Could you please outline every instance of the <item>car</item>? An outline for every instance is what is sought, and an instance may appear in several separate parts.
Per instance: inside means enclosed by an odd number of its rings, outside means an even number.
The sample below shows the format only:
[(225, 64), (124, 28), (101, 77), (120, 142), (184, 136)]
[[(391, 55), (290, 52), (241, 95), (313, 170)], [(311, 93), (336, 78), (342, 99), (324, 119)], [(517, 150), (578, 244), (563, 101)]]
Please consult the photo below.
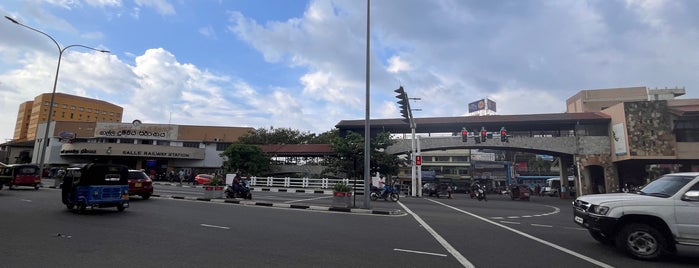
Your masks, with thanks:
[(195, 178), (193, 182), (194, 185), (206, 185), (210, 184), (214, 176), (209, 174), (198, 174)]
[(648, 184), (636, 193), (618, 193), (585, 195), (577, 198), (574, 202), (574, 222), (588, 230), (592, 238), (603, 244), (614, 245), (634, 258), (645, 260), (655, 260), (675, 253), (677, 249), (676, 245), (699, 246), (699, 172), (689, 172), (668, 174)]
[(140, 170), (129, 170), (128, 180), (129, 184), (129, 195), (137, 195), (145, 199), (149, 199), (153, 193), (153, 184), (151, 179), (144, 171)]

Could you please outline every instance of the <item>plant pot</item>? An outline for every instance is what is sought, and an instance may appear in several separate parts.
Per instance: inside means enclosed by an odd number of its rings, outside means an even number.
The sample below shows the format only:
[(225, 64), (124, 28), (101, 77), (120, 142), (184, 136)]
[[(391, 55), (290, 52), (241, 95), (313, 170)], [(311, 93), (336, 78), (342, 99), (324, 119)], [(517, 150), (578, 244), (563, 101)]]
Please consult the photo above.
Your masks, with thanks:
[(352, 202), (352, 192), (342, 192), (334, 191), (333, 194), (333, 201), (332, 206), (335, 207), (348, 208), (351, 206)]
[(224, 186), (203, 186), (204, 194), (204, 198), (210, 198), (208, 199), (219, 198), (223, 198), (224, 192)]

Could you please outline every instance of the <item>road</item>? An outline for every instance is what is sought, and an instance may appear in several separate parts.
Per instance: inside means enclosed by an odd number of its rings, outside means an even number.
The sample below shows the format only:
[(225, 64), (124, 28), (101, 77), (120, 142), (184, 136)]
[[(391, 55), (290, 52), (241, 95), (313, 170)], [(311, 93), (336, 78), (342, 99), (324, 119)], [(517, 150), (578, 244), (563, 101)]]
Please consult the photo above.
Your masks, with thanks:
[[(60, 202), (60, 190), (44, 188), (37, 191), (28, 188), (10, 191), (6, 189), (0, 191), (0, 224), (0, 252), (4, 253), (0, 262), (2, 267), (122, 267), (126, 266), (151, 267), (402, 267), (655, 267), (695, 267), (699, 260), (699, 249), (680, 247), (678, 256), (659, 263), (638, 261), (627, 257), (618, 251), (598, 243), (572, 222), (570, 200), (536, 196), (532, 201), (513, 201), (500, 196), (490, 196), (489, 202), (478, 202), (460, 194), (454, 199), (442, 199), (402, 197), (398, 203), (380, 201), (371, 203), (374, 209), (401, 211), (393, 215), (379, 215), (245, 205), (164, 197), (167, 192), (195, 197), (199, 189), (158, 185), (157, 193), (163, 197), (154, 197), (148, 200), (132, 199), (131, 207), (121, 214), (112, 208), (94, 210), (82, 215), (68, 211)], [(332, 202), (326, 195), (270, 192), (255, 192), (254, 201), (269, 203), (290, 202), (315, 206), (327, 206)]]

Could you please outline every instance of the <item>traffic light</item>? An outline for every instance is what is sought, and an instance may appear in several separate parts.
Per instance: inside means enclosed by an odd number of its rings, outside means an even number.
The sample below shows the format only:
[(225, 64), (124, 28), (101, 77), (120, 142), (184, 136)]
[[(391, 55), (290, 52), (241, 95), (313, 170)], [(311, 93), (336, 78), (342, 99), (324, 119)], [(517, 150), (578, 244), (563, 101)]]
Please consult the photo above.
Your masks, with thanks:
[(487, 130), (483, 127), (480, 132), (480, 138), (481, 142), (485, 142), (487, 139)]
[(422, 165), (421, 164), (421, 157), (420, 155), (416, 155), (415, 158), (415, 164), (418, 166)]
[(463, 142), (467, 142), (468, 135), (468, 131), (464, 129), (464, 131), (463, 129), (461, 133), (462, 141)]
[(501, 142), (509, 142), (508, 135), (507, 136), (507, 131), (503, 126), (500, 131), (500, 138)]
[(404, 116), (405, 120), (409, 122), (410, 118), (410, 110), (408, 97), (402, 86), (397, 89), (393, 91), (399, 94), (395, 96), (398, 98), (398, 103), (400, 107), (400, 111), (403, 118)]

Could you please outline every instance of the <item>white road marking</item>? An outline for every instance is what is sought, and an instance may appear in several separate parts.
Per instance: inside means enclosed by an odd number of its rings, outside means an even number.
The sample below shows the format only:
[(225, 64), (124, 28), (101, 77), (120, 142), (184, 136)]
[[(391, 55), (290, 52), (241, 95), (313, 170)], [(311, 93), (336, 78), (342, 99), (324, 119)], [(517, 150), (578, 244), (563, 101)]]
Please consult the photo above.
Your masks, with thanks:
[[(418, 215), (413, 212), (399, 201), (398, 204), (408, 213), (413, 216), (414, 219), (425, 228), (425, 230), (433, 236), (451, 255), (455, 257), (458, 262), (462, 264), (463, 267), (470, 268), (475, 268), (475, 266), (471, 263), (459, 252), (453, 247), (440, 235), (433, 229), (423, 220)], [(430, 198), (426, 200), (431, 200)]]
[(501, 223), (510, 224), (520, 224), (522, 223), (516, 222), (504, 221), (500, 221)]
[[(459, 212), (463, 213), (491, 224), (500, 227), (528, 238), (566, 253), (601, 267), (608, 268), (613, 268), (613, 266), (594, 259), (558, 245), (512, 228), (477, 215), (449, 205), (430, 199), (426, 199), (430, 201), (452, 209)], [(405, 209), (407, 210), (407, 206)], [(556, 210), (560, 211), (559, 209)]]
[(230, 227), (220, 226), (205, 224), (200, 224), (201, 226), (206, 227), (214, 228), (225, 229), (230, 229)]
[(546, 227), (551, 228), (554, 226), (550, 225), (536, 224), (531, 224), (531, 226), (542, 227)]
[(427, 252), (419, 251), (410, 250), (402, 249), (394, 249), (394, 251), (399, 251), (411, 253), (423, 254), (427, 255), (431, 255), (445, 257), (448, 255), (443, 254)]
[(32, 200), (26, 199), (20, 199), (21, 201), (26, 202), (32, 202)]

